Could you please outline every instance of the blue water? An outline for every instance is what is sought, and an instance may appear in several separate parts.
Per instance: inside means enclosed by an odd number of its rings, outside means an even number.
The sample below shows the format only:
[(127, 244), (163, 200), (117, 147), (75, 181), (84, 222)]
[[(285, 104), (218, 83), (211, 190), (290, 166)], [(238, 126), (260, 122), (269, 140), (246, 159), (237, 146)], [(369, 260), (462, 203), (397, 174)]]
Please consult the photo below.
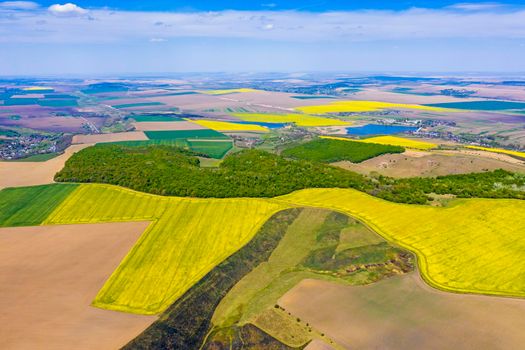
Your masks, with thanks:
[(407, 126), (389, 125), (384, 125), (368, 124), (363, 126), (357, 127), (350, 127), (346, 128), (348, 135), (362, 135), (360, 136), (369, 135), (388, 135), (401, 133), (410, 131), (414, 131), (418, 130), (418, 127)]
[(258, 125), (266, 127), (270, 129), (274, 129), (281, 128), (287, 125), (286, 123), (275, 123), (261, 122), (241, 121), (235, 121), (232, 123), (243, 124), (247, 124)]

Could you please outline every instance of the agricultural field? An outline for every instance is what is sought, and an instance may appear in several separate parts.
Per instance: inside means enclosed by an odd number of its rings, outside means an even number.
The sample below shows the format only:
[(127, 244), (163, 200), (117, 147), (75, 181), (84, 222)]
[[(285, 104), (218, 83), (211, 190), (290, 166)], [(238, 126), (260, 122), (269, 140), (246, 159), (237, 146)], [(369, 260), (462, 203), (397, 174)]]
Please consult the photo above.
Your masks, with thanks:
[(303, 323), (275, 308), (278, 299), (302, 279), (313, 278), (334, 281), (345, 284), (367, 284), (380, 279), (410, 271), (413, 267), (413, 260), (411, 255), (405, 251), (388, 245), (383, 239), (360, 223), (342, 214), (321, 209), (306, 208), (302, 210), (286, 228), (283, 237), (266, 262), (257, 266), (234, 286), (217, 307), (212, 319), (214, 329), (222, 330), (227, 327), (240, 326), (250, 323), (255, 325), (288, 346), (300, 347), (317, 338), (323, 339), (322, 335)]
[(132, 221), (154, 221), (101, 289), (92, 304), (107, 309), (143, 314), (156, 314), (163, 311), (214, 267), (249, 241), (264, 222), (275, 212), (284, 209), (288, 205), (265, 200), (249, 199), (228, 199), (224, 200), (165, 197), (150, 195), (108, 185), (82, 185), (53, 211), (47, 218), (44, 224), (60, 224)]
[(72, 144), (91, 144), (111, 142), (130, 141), (146, 140), (148, 139), (144, 133), (140, 131), (134, 132), (110, 133), (103, 134), (81, 135), (75, 135), (72, 140)]
[(122, 104), (112, 105), (113, 108), (120, 109), (124, 109), (140, 107), (145, 107), (160, 106), (164, 105), (163, 103), (159, 102), (137, 102), (139, 103), (134, 103)]
[[(390, 241), (417, 253), (422, 274), (427, 282), (440, 289), (461, 292), (516, 296), (523, 296), (525, 287), (519, 278), (520, 266), (509, 265), (507, 261), (519, 260), (522, 250), (514, 249), (520, 242), (521, 229), (525, 224), (523, 201), (475, 199), (457, 201), (447, 207), (441, 208), (390, 203), (353, 190), (335, 189), (316, 189), (299, 191), (276, 199), (203, 199), (158, 197), (106, 185), (81, 185), (45, 219), (45, 224), (85, 223), (159, 219), (152, 225), (98, 294), (94, 304), (105, 308), (149, 314), (156, 313), (164, 309), (213, 267), (249, 240), (264, 221), (273, 213), (291, 206), (313, 206), (340, 211), (358, 218)], [(3, 223), (39, 223), (45, 215), (32, 209), (39, 205), (33, 201), (29, 207), (27, 222), (7, 215)], [(170, 246), (170, 242), (178, 242), (177, 246), (190, 247), (186, 251), (163, 249)], [(20, 198), (9, 196), (4, 199), (5, 207)], [(506, 237), (498, 235), (500, 224), (505, 223)], [(171, 264), (155, 263), (165, 259), (171, 260)], [(503, 275), (498, 272), (503, 266), (507, 271)], [(155, 286), (151, 291), (143, 288), (148, 285)], [(461, 221), (460, 225), (450, 225), (455, 221)], [(229, 234), (226, 241), (221, 232)], [(191, 264), (185, 264), (186, 259), (191, 259)], [(128, 281), (123, 289), (123, 281)]]
[(409, 150), (399, 154), (387, 154), (369, 159), (357, 164), (346, 161), (335, 162), (331, 164), (366, 175), (380, 174), (386, 176), (398, 178), (415, 177), (432, 177), (459, 174), (478, 173), (500, 169), (518, 173), (525, 173), (525, 163), (520, 163), (510, 162), (503, 158), (499, 159), (470, 154), (466, 152), (446, 151), (434, 151), (430, 152)]
[(480, 150), (490, 152), (505, 154), (523, 159), (525, 159), (525, 152), (513, 151), (504, 149), (492, 148), (476, 146), (467, 146), (467, 148), (476, 150)]
[(447, 103), (429, 104), (426, 106), (436, 107), (457, 109), (472, 110), (495, 111), (514, 110), (525, 110), (525, 102), (498, 101), (491, 101), (484, 100), (480, 101), (456, 102)]
[(0, 337), (11, 348), (63, 348), (78, 343), (78, 348), (210, 350), (226, 349), (339, 350), (354, 348), (430, 349), (520, 347), (525, 283), (521, 261), (525, 261), (525, 95), (523, 78), (359, 76), (320, 74), (175, 74), (169, 77), (116, 77), (112, 80), (40, 78), (0, 80), (0, 159), (0, 166), (0, 245), (8, 250), (0, 258), (0, 303), (5, 312), (0, 317)]
[(156, 140), (160, 139), (164, 140), (171, 139), (216, 139), (218, 140), (223, 139), (228, 139), (227, 136), (217, 131), (209, 129), (197, 129), (195, 130), (172, 130), (150, 131), (145, 131), (146, 136), (151, 140)]
[(405, 147), (410, 149), (429, 150), (437, 147), (437, 145), (429, 142), (421, 141), (415, 139), (411, 139), (395, 136), (380, 136), (361, 139), (352, 139), (339, 137), (327, 136), (321, 136), (321, 138), (332, 139), (347, 141), (369, 143), (394, 146)]
[(200, 91), (200, 93), (212, 95), (223, 95), (235, 93), (247, 93), (258, 92), (258, 90), (249, 88), (238, 88), (236, 89), (232, 89), (212, 90), (206, 90)]
[(170, 115), (164, 115), (160, 114), (162, 115), (132, 115), (128, 117), (138, 122), (168, 122), (179, 121), (183, 119)]
[[(8, 228), (0, 228), (0, 244), (2, 251), (0, 258), (0, 305), (2, 312), (0, 316), (0, 335), (3, 349), (68, 349), (74, 344), (75, 349), (114, 349), (123, 346), (155, 321), (157, 317), (114, 312), (110, 312), (90, 306), (94, 296), (147, 227), (149, 222), (130, 222), (128, 223), (107, 223), (88, 225), (54, 225)], [(24, 262), (22, 267), (20, 261)]]
[(325, 126), (342, 126), (351, 125), (351, 123), (337, 119), (314, 116), (306, 114), (274, 114), (252, 113), (232, 113), (232, 116), (236, 117), (244, 121), (251, 122), (278, 123), (293, 123), (298, 126), (308, 127)]
[(71, 184), (64, 185), (49, 185), (29, 187), (3, 189), (0, 193), (0, 227), (39, 225), (48, 217), (51, 212), (77, 188), (77, 185)]
[(285, 149), (281, 154), (286, 157), (331, 163), (332, 162), (342, 161), (346, 160), (355, 163), (359, 163), (366, 160), (383, 154), (392, 153), (403, 153), (405, 149), (398, 146), (385, 145), (350, 141), (352, 140), (345, 141), (334, 139), (321, 138), (316, 140), (311, 141)]
[(350, 286), (327, 281), (308, 279), (301, 282), (282, 297), (278, 303), (286, 311), (325, 334), (344, 349), (382, 349), (386, 348), (395, 350), (444, 349), (513, 349), (520, 348), (525, 340), (525, 336), (521, 330), (525, 325), (525, 321), (522, 316), (525, 311), (525, 301), (521, 299), (481, 296), (463, 295), (438, 291), (429, 287), (422, 281), (416, 271), (408, 274), (397, 276), (364, 286)]
[(138, 122), (132, 123), (136, 130), (141, 131), (158, 131), (195, 130), (205, 129), (205, 128), (195, 123), (188, 121), (180, 120), (182, 121), (150, 121)]
[[(456, 292), (514, 296), (525, 296), (525, 284), (520, 278), (520, 267), (511, 262), (521, 260), (515, 247), (524, 245), (522, 236), (525, 225), (525, 202), (516, 200), (465, 199), (456, 201), (446, 207), (417, 206), (391, 203), (353, 190), (333, 189), (310, 189), (296, 192), (279, 198), (280, 200), (299, 205), (327, 208), (343, 212), (361, 220), (389, 241), (394, 242), (418, 255), (418, 263), (424, 279), (431, 285), (439, 289)], [(500, 235), (501, 230), (505, 231), (505, 236)], [(505, 269), (505, 274), (500, 273)]]
[(201, 119), (203, 120), (192, 120), (192, 122), (199, 125), (213, 130), (220, 131), (242, 131), (263, 132), (268, 132), (268, 128), (259, 125), (253, 124), (245, 124), (229, 122), (219, 121), (207, 120)]
[(345, 113), (350, 112), (358, 113), (365, 112), (374, 112), (386, 109), (412, 109), (433, 112), (449, 112), (449, 109), (442, 107), (437, 107), (425, 105), (394, 103), (375, 101), (361, 101), (357, 100), (355, 101), (337, 101), (322, 105), (305, 106), (297, 107), (296, 110), (309, 114)]
[(40, 155), (37, 159), (28, 159), (25, 161), (0, 161), (0, 189), (8, 187), (25, 186), (47, 184), (52, 183), (55, 174), (63, 168), (67, 160), (75, 153), (91, 145), (91, 144), (70, 145), (63, 153), (48, 160), (43, 160), (44, 155)]

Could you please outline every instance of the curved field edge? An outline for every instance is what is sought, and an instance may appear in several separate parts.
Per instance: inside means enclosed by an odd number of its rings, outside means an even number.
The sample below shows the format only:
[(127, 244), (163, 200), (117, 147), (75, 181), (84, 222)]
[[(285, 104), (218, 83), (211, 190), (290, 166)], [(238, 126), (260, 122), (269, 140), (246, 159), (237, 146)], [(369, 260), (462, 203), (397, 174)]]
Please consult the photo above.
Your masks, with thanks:
[[(523, 280), (520, 286), (511, 290), (501, 290), (501, 283), (495, 281), (492, 288), (488, 288), (452, 286), (446, 282), (452, 282), (464, 284), (491, 279), (491, 274), (487, 272), (487, 266), (491, 267), (495, 264), (505, 265), (505, 272), (509, 271), (508, 266), (513, 266), (522, 259), (519, 255), (509, 257), (504, 255), (500, 258), (486, 259), (494, 249), (499, 250), (489, 244), (498, 240), (498, 233), (505, 234), (511, 222), (517, 238), (509, 248), (513, 252), (520, 252), (516, 247), (525, 245), (525, 238), (519, 239), (525, 232), (525, 203), (519, 200), (497, 199), (456, 199), (448, 207), (440, 208), (426, 206), (391, 203), (381, 199), (372, 197), (354, 190), (340, 189), (311, 189), (297, 191), (291, 194), (279, 197), (277, 199), (303, 207), (323, 208), (337, 211), (356, 218), (387, 240), (416, 254), (419, 268), (423, 279), (433, 287), (445, 291), (451, 292), (516, 297), (525, 297), (525, 284)], [(339, 196), (346, 192), (361, 197), (370, 197), (371, 202), (386, 204), (393, 207), (412, 207), (413, 211), (410, 215), (413, 220), (424, 219), (418, 217), (417, 208), (427, 211), (432, 211), (436, 214), (448, 211), (466, 209), (473, 204), (488, 204), (486, 211), (497, 211), (504, 203), (516, 209), (513, 213), (508, 214), (506, 220), (501, 220), (501, 226), (496, 230), (492, 230), (493, 237), (482, 237), (487, 245), (479, 244), (474, 246), (468, 242), (463, 242), (466, 246), (461, 247), (454, 244), (453, 239), (464, 234), (453, 228), (450, 236), (446, 237), (440, 242), (446, 247), (439, 252), (445, 255), (444, 262), (454, 261), (448, 265), (442, 266), (442, 270), (437, 273), (431, 270), (436, 268), (437, 263), (429, 262), (429, 254), (423, 250), (430, 246), (431, 251), (436, 246), (429, 240), (423, 249), (408, 242), (394, 233), (386, 226), (376, 222), (368, 213), (361, 213), (354, 208), (350, 208), (319, 201), (320, 196), (315, 194), (321, 191), (337, 191)], [(470, 254), (471, 261), (475, 259), (482, 262), (479, 266), (470, 269), (475, 273), (465, 272), (469, 266), (468, 259), (458, 262), (458, 253), (455, 257), (449, 253), (460, 248), (464, 248), (461, 254), (474, 250), (479, 252), (479, 248), (485, 248), (486, 252)], [(514, 270), (515, 278), (507, 274), (506, 285), (514, 285), (519, 279), (519, 266)], [(479, 224), (478, 229), (487, 228), (488, 222), (475, 220), (470, 224)], [(455, 273), (466, 275), (470, 278), (462, 281), (456, 278)], [(304, 194), (313, 196), (315, 200), (306, 200), (299, 198)], [(442, 276), (446, 283), (438, 280), (434, 276)], [(462, 228), (469, 227), (472, 225), (462, 222)], [(454, 216), (458, 217), (465, 213), (454, 212)], [(438, 236), (446, 232), (437, 231), (434, 236)], [(436, 222), (440, 221), (437, 215), (432, 215)], [(433, 224), (429, 222), (422, 222), (421, 226)], [(494, 270), (492, 276), (500, 271)], [(421, 232), (416, 232), (416, 237)]]
[[(204, 199), (155, 196), (109, 185), (84, 184), (78, 187), (48, 218), (43, 224), (56, 224), (145, 220), (156, 221), (113, 274), (94, 301), (98, 306), (130, 312), (150, 314), (161, 312), (216, 265), (242, 247), (271, 214), (290, 207), (305, 206), (331, 209), (357, 218), (388, 240), (416, 253), (423, 278), (432, 286), (446, 291), (521, 297), (525, 296), (525, 281), (521, 278), (519, 263), (524, 255), (525, 202), (518, 200), (467, 199), (454, 201), (446, 208), (391, 203), (350, 189), (308, 189), (272, 199), (239, 198), (235, 199)], [(238, 226), (232, 236), (231, 223), (216, 223), (217, 216), (235, 222), (246, 216), (245, 226)], [(272, 206), (260, 215), (257, 204)], [(185, 247), (193, 248), (185, 255), (175, 254), (174, 248), (184, 252)], [(246, 204), (242, 212), (234, 205), (237, 201)], [(203, 240), (211, 244), (205, 249), (198, 243)], [(210, 258), (209, 251), (217, 254)], [(255, 221), (253, 213), (259, 214)], [(220, 239), (219, 244), (211, 238)]]
[(97, 185), (91, 184), (81, 186), (49, 216), (45, 223), (52, 224), (149, 220), (153, 222), (106, 282), (95, 298), (93, 305), (101, 308), (141, 314), (157, 314), (163, 311), (218, 264), (246, 244), (271, 215), (290, 206), (270, 200), (241, 198), (233, 199), (207, 199), (164, 197), (142, 193), (109, 185)]

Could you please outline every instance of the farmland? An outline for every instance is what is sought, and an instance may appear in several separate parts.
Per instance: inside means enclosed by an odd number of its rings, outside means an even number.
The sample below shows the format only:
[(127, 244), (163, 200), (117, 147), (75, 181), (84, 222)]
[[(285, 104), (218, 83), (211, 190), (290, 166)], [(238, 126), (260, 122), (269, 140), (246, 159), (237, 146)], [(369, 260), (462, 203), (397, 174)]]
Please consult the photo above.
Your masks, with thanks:
[(181, 120), (183, 120), (179, 118), (171, 115), (132, 115), (129, 117), (133, 119), (137, 122), (169, 122)]
[[(266, 262), (258, 266), (237, 283), (221, 302), (215, 311), (212, 321), (214, 327), (219, 330), (236, 325), (241, 326), (251, 322), (289, 346), (296, 347), (304, 346), (312, 337), (322, 337), (318, 334), (309, 332), (308, 327), (273, 307), (282, 295), (303, 278), (312, 278), (325, 279), (345, 284), (367, 284), (393, 275), (405, 273), (413, 268), (413, 260), (409, 253), (389, 245), (377, 235), (358, 222), (342, 214), (320, 209), (304, 208), (286, 228), (283, 237)], [(367, 269), (359, 269), (366, 264)]]
[(183, 139), (181, 138), (190, 139), (229, 139), (226, 135), (211, 129), (200, 129), (196, 130), (173, 130), (151, 131), (146, 131), (145, 133), (148, 138), (152, 140), (161, 139), (165, 140), (168, 139)]
[(525, 310), (525, 301), (520, 299), (466, 295), (461, 295), (439, 291), (428, 287), (420, 278), (416, 272), (383, 280), (373, 284), (364, 286), (346, 286), (339, 283), (310, 279), (302, 281), (279, 300), (279, 305), (296, 317), (327, 335), (343, 348), (348, 349), (436, 350), (447, 349), (513, 349), (520, 348), (525, 340), (525, 335), (521, 330), (525, 325), (525, 320), (522, 315)]
[(433, 148), (437, 147), (437, 145), (429, 142), (422, 141), (394, 136), (381, 136), (373, 137), (362, 139), (353, 139), (338, 137), (326, 136), (322, 136), (322, 138), (334, 139), (346, 141), (355, 141), (367, 143), (396, 146), (422, 150), (429, 150)]
[(232, 115), (244, 121), (251, 122), (278, 123), (293, 123), (299, 126), (309, 127), (322, 126), (342, 126), (351, 125), (351, 123), (346, 121), (330, 118), (314, 116), (306, 114), (275, 114), (253, 113), (232, 113)]
[(54, 209), (76, 189), (77, 185), (49, 185), (29, 187), (3, 189), (0, 193), (0, 227), (37, 225), (42, 223)]
[[(520, 277), (520, 267), (511, 262), (520, 260), (521, 249), (515, 249), (525, 244), (522, 236), (525, 225), (525, 202), (513, 200), (493, 200), (481, 199), (459, 200), (450, 206), (442, 208), (396, 204), (377, 199), (353, 190), (334, 189), (326, 190), (313, 189), (300, 191), (279, 198), (289, 203), (326, 208), (340, 211), (360, 219), (388, 240), (417, 253), (421, 272), (426, 281), (437, 288), (450, 291), (515, 296), (525, 296), (525, 282)], [(505, 235), (500, 235), (501, 230), (505, 230)]]
[(0, 155), (4, 159), (27, 157), (24, 162), (0, 162), (0, 239), (7, 250), (0, 258), (4, 315), (0, 332), (8, 347), (67, 347), (143, 349), (170, 348), (182, 350), (271, 349), (372, 348), (448, 348), (455, 339), (460, 347), (519, 347), (523, 339), (519, 332), (525, 287), (522, 262), (525, 258), (525, 132), (523, 128), (524, 82), (478, 76), (440, 77), (353, 76), (320, 72), (295, 74), (175, 74), (166, 77), (78, 78), (7, 78), (0, 82)]
[(248, 93), (257, 92), (259, 91), (254, 89), (248, 88), (239, 88), (235, 89), (227, 89), (211, 90), (207, 90), (199, 91), (204, 94), (215, 95), (222, 95), (236, 93)]
[(10, 228), (0, 228), (0, 245), (2, 249), (0, 256), (0, 305), (2, 309), (0, 316), (0, 335), (3, 349), (33, 349), (50, 350), (71, 348), (71, 344), (75, 344), (74, 348), (83, 350), (98, 349), (113, 349), (121, 347), (155, 321), (156, 317), (112, 312), (92, 307), (91, 303), (94, 296), (147, 227), (149, 222), (130, 222), (126, 223), (107, 223), (87, 225), (52, 225)]
[(140, 107), (144, 107), (159, 106), (164, 105), (163, 103), (159, 102), (138, 102), (140, 103), (136, 103), (122, 104), (114, 105), (111, 107), (118, 109), (122, 109)]
[(284, 150), (281, 154), (286, 157), (316, 161), (327, 162), (334, 162), (346, 160), (356, 163), (384, 154), (391, 153), (401, 153), (405, 151), (403, 147), (350, 141), (345, 141), (333, 139), (328, 139), (324, 138), (311, 141)]
[[(507, 263), (521, 259), (522, 250), (514, 248), (523, 244), (520, 234), (525, 224), (525, 209), (523, 201), (474, 199), (457, 201), (451, 206), (441, 208), (390, 203), (350, 189), (315, 189), (299, 191), (273, 200), (249, 199), (206, 200), (158, 197), (104, 185), (81, 185), (56, 208), (44, 222), (47, 224), (84, 223), (157, 219), (98, 295), (95, 304), (108, 308), (146, 313), (154, 313), (162, 310), (220, 261), (244, 244), (252, 237), (256, 230), (272, 213), (290, 206), (312, 206), (336, 210), (357, 217), (389, 240), (417, 253), (422, 274), (429, 283), (444, 290), (502, 295), (525, 296), (525, 286), (519, 277), (521, 267)], [(33, 200), (24, 211), (24, 218), (20, 212), (4, 214), (3, 224), (39, 224), (45, 215), (32, 209), (41, 206)], [(28, 203), (20, 199), (32, 196), (31, 189), (20, 189), (22, 194), (2, 196), (5, 208), (15, 202)], [(73, 186), (63, 186), (42, 188), (60, 194), (71, 192)], [(188, 251), (163, 249), (172, 246), (170, 242), (178, 242), (177, 246), (188, 247)], [(135, 276), (124, 290), (121, 284), (131, 275)], [(505, 223), (506, 236), (499, 235), (501, 223)], [(155, 264), (160, 259), (169, 259), (173, 264)], [(174, 278), (178, 280), (176, 285), (166, 282)], [(151, 284), (153, 290), (145, 291), (143, 287)], [(49, 197), (40, 196), (46, 204)], [(227, 240), (220, 232), (228, 233)], [(498, 273), (504, 267), (506, 274)], [(171, 269), (178, 265), (178, 272)], [(189, 258), (193, 263), (184, 263)]]
[(356, 113), (365, 112), (373, 112), (388, 109), (411, 109), (438, 112), (450, 111), (446, 109), (447, 108), (422, 105), (397, 103), (393, 103), (374, 101), (337, 101), (322, 105), (304, 106), (298, 107), (295, 109), (304, 113), (316, 114), (339, 113), (343, 113), (352, 112)]
[(192, 120), (192, 122), (207, 128), (218, 131), (247, 131), (264, 132), (268, 132), (268, 128), (259, 125), (253, 124), (244, 124), (220, 121), (207, 120), (201, 119), (203, 120)]
[(467, 146), (467, 148), (497, 153), (506, 154), (512, 156), (514, 156), (520, 158), (525, 159), (525, 152), (514, 151), (510, 150), (494, 148), (483, 147), (477, 146)]
[(93, 304), (99, 307), (115, 310), (146, 314), (155, 314), (161, 312), (214, 267), (249, 241), (261, 225), (275, 212), (284, 209), (287, 205), (264, 200), (248, 199), (206, 200), (159, 197), (105, 185), (82, 185), (48, 217), (44, 224), (86, 223), (149, 220), (154, 221), (115, 271), (95, 298)]

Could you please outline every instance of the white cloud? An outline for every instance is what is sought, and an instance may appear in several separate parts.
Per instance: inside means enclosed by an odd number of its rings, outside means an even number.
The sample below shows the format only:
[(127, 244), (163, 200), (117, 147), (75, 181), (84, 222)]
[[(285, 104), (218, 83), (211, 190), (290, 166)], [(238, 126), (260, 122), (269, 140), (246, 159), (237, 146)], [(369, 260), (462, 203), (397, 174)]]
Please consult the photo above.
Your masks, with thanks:
[(82, 8), (75, 4), (71, 3), (67, 3), (62, 5), (61, 4), (57, 4), (51, 5), (48, 9), (52, 14), (62, 16), (77, 16), (86, 14), (88, 11)]
[(155, 43), (166, 42), (167, 40), (163, 38), (150, 38), (150, 40), (148, 41)]
[(483, 39), (525, 39), (525, 8), (507, 8), (494, 11), (469, 11), (451, 8), (437, 9), (413, 9), (401, 11), (381, 11), (371, 10), (328, 12), (321, 13), (294, 11), (235, 11), (199, 12), (160, 12), (116, 11), (101, 9), (88, 11), (72, 4), (50, 6), (48, 11), (43, 10), (31, 11), (31, 16), (25, 16), (23, 11), (13, 11), (7, 19), (2, 20), (0, 7), (0, 42), (82, 43), (148, 41), (152, 38), (162, 38), (168, 40), (175, 38), (235, 38), (295, 42), (335, 42), (340, 43), (389, 40)]
[(468, 11), (488, 11), (505, 7), (505, 5), (500, 3), (490, 2), (485, 2), (483, 3), (460, 3), (449, 6), (448, 8), (453, 9)]
[(33, 10), (39, 8), (39, 4), (29, 1), (7, 1), (3, 2), (0, 2), (0, 9), (19, 10)]

